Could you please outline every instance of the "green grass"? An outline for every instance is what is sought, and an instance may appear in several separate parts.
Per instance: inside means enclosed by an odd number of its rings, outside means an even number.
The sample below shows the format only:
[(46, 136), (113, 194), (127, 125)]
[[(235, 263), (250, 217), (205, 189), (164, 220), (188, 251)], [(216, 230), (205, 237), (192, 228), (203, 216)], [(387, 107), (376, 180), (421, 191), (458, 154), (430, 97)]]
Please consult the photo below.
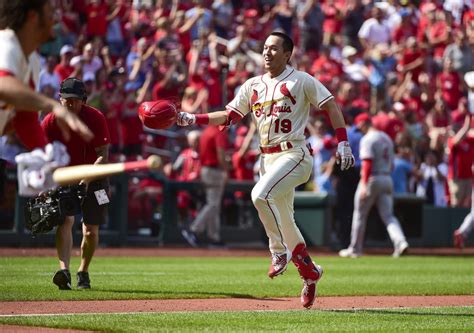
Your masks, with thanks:
[[(49, 257), (2, 257), (0, 261), (0, 300), (6, 301), (21, 300), (67, 300), (136, 299), (203, 298), (226, 297), (276, 297), (299, 296), (301, 282), (293, 265), (283, 276), (270, 281), (266, 276), (269, 259), (246, 257), (241, 258), (115, 257), (95, 257), (91, 267), (92, 291), (59, 291), (51, 282), (52, 275), (57, 268), (57, 259)], [(285, 331), (300, 332), (331, 331), (335, 332), (352, 331), (396, 332), (405, 331), (474, 331), (474, 307), (445, 307), (439, 308), (338, 311), (327, 310), (216, 312), (105, 314), (17, 316), (0, 316), (0, 324), (12, 324), (116, 332), (230, 332)], [(319, 296), (378, 295), (474, 295), (474, 257), (417, 257), (413, 256), (397, 259), (379, 256), (367, 256), (356, 260), (328, 257), (316, 258), (326, 271), (318, 287)], [(71, 267), (77, 268), (78, 258), (74, 256)]]
[[(92, 291), (59, 291), (51, 282), (52, 276), (57, 267), (56, 259), (49, 257), (2, 257), (0, 261), (0, 300), (58, 300), (101, 299), (162, 299), (185, 298), (246, 297), (277, 297), (298, 296), (300, 292), (301, 282), (295, 269), (292, 265), (284, 275), (272, 281), (266, 275), (269, 259), (248, 257), (236, 258), (203, 258), (131, 257), (95, 257), (91, 267)], [(398, 259), (381, 256), (367, 256), (356, 260), (333, 257), (318, 258), (318, 262), (324, 267), (325, 274), (317, 288), (320, 296), (354, 295), (474, 295), (474, 258), (466, 257), (406, 257)], [(71, 267), (78, 268), (78, 258), (74, 257)]]
[(436, 332), (459, 331), (474, 331), (474, 307), (441, 308), (398, 309), (345, 311), (310, 311), (302, 310), (298, 311), (250, 312), (201, 312), (179, 313), (102, 314), (89, 315), (91, 314), (55, 316), (15, 317), (0, 317), (0, 323), (88, 330), (111, 332), (240, 332), (279, 332), (283, 331), (292, 332), (340, 332), (371, 331), (376, 332), (425, 331)]

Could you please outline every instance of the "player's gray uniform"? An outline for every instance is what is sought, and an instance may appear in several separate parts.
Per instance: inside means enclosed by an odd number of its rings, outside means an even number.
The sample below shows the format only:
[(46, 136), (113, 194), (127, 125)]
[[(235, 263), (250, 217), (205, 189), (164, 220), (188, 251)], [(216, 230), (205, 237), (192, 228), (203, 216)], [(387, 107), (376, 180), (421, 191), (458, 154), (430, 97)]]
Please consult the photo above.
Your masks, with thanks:
[(372, 206), (376, 204), (381, 218), (394, 245), (397, 246), (402, 242), (406, 241), (405, 237), (399, 222), (393, 213), (393, 184), (391, 176), (391, 171), (394, 158), (394, 148), (393, 143), (389, 136), (383, 132), (376, 130), (372, 128), (360, 141), (360, 160), (368, 159), (372, 160), (372, 171), (367, 183), (366, 198), (360, 199), (360, 192), (362, 181), (360, 181), (355, 194), (354, 203), (354, 211), (352, 223), (351, 242), (349, 247), (354, 253), (361, 254), (364, 240), (367, 218)]

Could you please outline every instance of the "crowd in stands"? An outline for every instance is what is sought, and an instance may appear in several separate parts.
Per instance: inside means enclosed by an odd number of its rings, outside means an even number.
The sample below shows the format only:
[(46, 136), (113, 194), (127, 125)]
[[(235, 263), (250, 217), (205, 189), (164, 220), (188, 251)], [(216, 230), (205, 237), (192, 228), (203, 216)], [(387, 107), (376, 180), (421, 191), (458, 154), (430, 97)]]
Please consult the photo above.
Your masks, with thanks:
[[(172, 99), (186, 112), (200, 113), (223, 109), (245, 79), (263, 73), (261, 54), (262, 44), (268, 32), (277, 30), (285, 32), (293, 38), (296, 46), (291, 62), (294, 67), (314, 75), (333, 93), (346, 118), (352, 149), (357, 158), (360, 135), (351, 122), (358, 113), (365, 112), (371, 115), (374, 126), (388, 133), (395, 143), (397, 156), (393, 173), (397, 193), (414, 193), (425, 196), (430, 203), (440, 206), (451, 205), (446, 179), (459, 178), (472, 181), (471, 167), (474, 151), (473, 124), (466, 124), (469, 109), (474, 107), (474, 77), (465, 74), (474, 70), (474, 6), (470, 0), (390, 0), (384, 1), (349, 0), (57, 0), (57, 38), (40, 49), (43, 60), (39, 89), (46, 95), (57, 97), (60, 81), (71, 76), (82, 78), (88, 88), (88, 103), (106, 114), (112, 141), (112, 156), (131, 158), (144, 157), (151, 151), (164, 151), (170, 165), (164, 170), (169, 177), (195, 178), (194, 166), (179, 163), (185, 153), (193, 157), (197, 150), (187, 149), (186, 132), (177, 127), (156, 134), (143, 128), (136, 114), (137, 105), (143, 100)], [(307, 133), (313, 148), (315, 161), (313, 180), (306, 185), (306, 189), (337, 194), (339, 176), (334, 164), (335, 141), (325, 114), (313, 109)], [(233, 165), (232, 179), (253, 179), (258, 154), (250, 123), (247, 119), (229, 132), (229, 164)], [(448, 139), (465, 128), (467, 134), (461, 138), (462, 146), (455, 155)], [(195, 126), (190, 140), (197, 140), (200, 128)], [(468, 201), (456, 204), (468, 207)]]

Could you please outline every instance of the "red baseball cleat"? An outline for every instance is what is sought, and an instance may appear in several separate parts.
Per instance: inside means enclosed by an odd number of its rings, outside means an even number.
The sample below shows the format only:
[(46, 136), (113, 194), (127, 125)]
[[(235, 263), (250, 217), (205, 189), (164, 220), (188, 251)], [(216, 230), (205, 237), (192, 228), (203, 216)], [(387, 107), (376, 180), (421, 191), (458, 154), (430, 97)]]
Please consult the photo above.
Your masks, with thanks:
[(315, 280), (309, 279), (304, 279), (303, 277), (303, 288), (301, 294), (301, 302), (304, 308), (310, 309), (312, 306), (314, 302), (317, 295), (317, 284), (320, 279), (321, 279), (323, 272), (323, 271), (322, 267), (318, 265), (314, 265), (314, 269), (318, 276), (319, 277)]
[(286, 271), (288, 264), (291, 260), (291, 252), (287, 250), (285, 253), (273, 253), (272, 256), (272, 261), (269, 268), (268, 275), (272, 279), (277, 276), (282, 274)]
[(455, 230), (453, 236), (453, 242), (455, 247), (460, 249), (464, 248), (464, 238), (462, 234), (457, 230)]

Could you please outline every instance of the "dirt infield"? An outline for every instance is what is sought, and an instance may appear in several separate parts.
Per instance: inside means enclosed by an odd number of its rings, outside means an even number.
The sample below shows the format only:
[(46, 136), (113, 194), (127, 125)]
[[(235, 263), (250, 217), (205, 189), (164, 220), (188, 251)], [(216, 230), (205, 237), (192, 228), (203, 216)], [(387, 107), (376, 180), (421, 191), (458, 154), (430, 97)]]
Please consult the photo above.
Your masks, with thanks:
[[(303, 309), (298, 298), (269, 298), (265, 299), (255, 298), (221, 298), (219, 299), (185, 299), (163, 300), (117, 300), (95, 301), (42, 301), (0, 302), (0, 315), (64, 314), (83, 313), (119, 313), (152, 312), (177, 312), (200, 311), (233, 311), (298, 310)], [(474, 295), (467, 296), (369, 296), (347, 297), (322, 297), (318, 298), (313, 308), (318, 310), (339, 309), (343, 310), (354, 309), (389, 308), (427, 307), (444, 306), (474, 306)]]

